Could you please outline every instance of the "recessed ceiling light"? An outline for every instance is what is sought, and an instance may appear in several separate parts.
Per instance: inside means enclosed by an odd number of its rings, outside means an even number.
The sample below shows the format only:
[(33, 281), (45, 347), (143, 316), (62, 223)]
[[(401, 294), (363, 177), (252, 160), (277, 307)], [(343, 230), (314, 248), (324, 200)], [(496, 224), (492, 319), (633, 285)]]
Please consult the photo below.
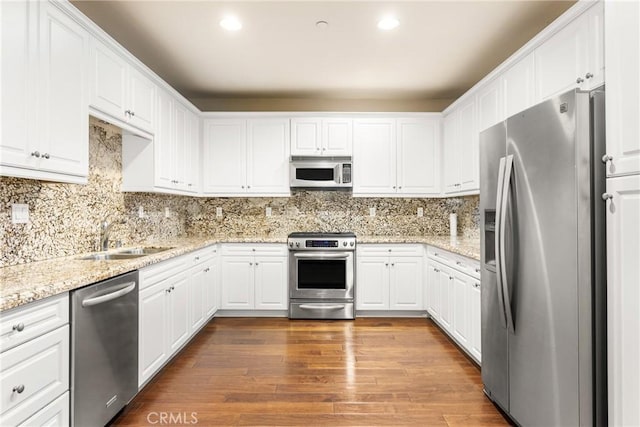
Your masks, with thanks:
[(220, 21), (220, 26), (226, 30), (231, 31), (237, 31), (241, 29), (242, 29), (242, 24), (236, 17), (232, 16), (227, 16), (229, 17), (226, 17)]
[(395, 28), (399, 25), (399, 21), (394, 17), (388, 16), (390, 17), (385, 17), (380, 20), (377, 25), (379, 29), (384, 30), (391, 30)]

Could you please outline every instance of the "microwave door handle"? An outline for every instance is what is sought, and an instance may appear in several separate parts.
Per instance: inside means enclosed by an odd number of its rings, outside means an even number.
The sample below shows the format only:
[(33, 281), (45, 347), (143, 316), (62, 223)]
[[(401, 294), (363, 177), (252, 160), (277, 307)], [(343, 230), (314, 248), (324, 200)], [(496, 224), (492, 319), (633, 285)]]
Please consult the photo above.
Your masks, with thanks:
[(342, 165), (340, 162), (336, 167), (337, 179), (337, 183), (340, 184), (342, 183)]

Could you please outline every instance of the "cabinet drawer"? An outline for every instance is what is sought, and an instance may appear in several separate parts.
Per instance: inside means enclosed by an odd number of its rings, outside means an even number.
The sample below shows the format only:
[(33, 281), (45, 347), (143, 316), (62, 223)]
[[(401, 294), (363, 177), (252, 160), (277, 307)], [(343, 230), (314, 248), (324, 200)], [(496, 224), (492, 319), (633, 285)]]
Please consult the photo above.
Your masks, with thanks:
[(70, 419), (69, 392), (67, 391), (62, 395), (48, 405), (26, 420), (24, 423), (20, 424), (20, 427), (38, 427), (42, 426), (51, 427), (66, 427), (70, 425)]
[(248, 244), (241, 243), (235, 244), (225, 244), (221, 245), (221, 251), (222, 255), (245, 256), (255, 255), (264, 256), (285, 256), (288, 252), (286, 245), (277, 243), (277, 244), (264, 243)]
[(3, 352), (38, 336), (42, 335), (59, 327), (69, 322), (69, 297), (67, 293), (52, 297), (12, 309), (0, 314), (0, 352)]
[(452, 268), (475, 278), (480, 278), (480, 263), (476, 261), (457, 254), (454, 254), (445, 250), (429, 246), (427, 249), (427, 253), (428, 257)]
[(189, 255), (184, 255), (143, 268), (139, 272), (139, 282), (140, 280), (139, 289), (141, 290), (151, 285), (174, 275), (185, 270), (190, 266), (189, 261)]
[(386, 255), (399, 256), (422, 256), (424, 250), (423, 245), (417, 244), (386, 244), (382, 245), (378, 244), (362, 244), (358, 246), (357, 251), (358, 255), (371, 256), (382, 256)]
[[(0, 425), (18, 425), (32, 415), (69, 389), (69, 325), (64, 326), (12, 349), (0, 354), (0, 394), (2, 413), (0, 417)], [(19, 394), (17, 388), (23, 389)]]
[(207, 247), (190, 253), (185, 256), (189, 262), (189, 266), (192, 266), (204, 263), (217, 255), (218, 249), (218, 245), (212, 245)]

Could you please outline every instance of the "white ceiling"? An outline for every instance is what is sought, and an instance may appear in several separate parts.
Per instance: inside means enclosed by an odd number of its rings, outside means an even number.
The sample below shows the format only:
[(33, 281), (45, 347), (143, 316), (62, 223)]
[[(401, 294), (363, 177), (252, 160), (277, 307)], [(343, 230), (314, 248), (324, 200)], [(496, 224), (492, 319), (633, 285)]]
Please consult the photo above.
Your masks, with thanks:
[[(570, 1), (402, 1), (398, 2), (364, 1), (83, 1), (71, 2), (138, 58), (188, 98), (245, 97), (274, 97), (372, 99), (455, 99), (493, 69), (574, 3)], [(217, 24), (226, 14), (233, 14), (243, 22), (243, 29), (235, 34), (224, 30)], [(401, 23), (395, 30), (384, 32), (377, 29), (377, 21), (386, 14), (394, 14)], [(330, 23), (326, 30), (318, 29), (315, 24), (319, 19)]]

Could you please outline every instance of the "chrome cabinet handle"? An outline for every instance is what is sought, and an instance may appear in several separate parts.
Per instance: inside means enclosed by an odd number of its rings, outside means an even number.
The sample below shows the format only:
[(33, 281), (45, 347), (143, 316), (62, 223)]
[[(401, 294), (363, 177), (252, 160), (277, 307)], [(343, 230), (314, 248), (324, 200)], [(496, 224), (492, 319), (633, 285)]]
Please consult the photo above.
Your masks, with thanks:
[(18, 392), (16, 393), (20, 394), (24, 391), (25, 387), (23, 384), (20, 384), (20, 385), (13, 387), (13, 392)]
[(584, 79), (580, 77), (579, 76), (576, 80), (576, 83), (579, 84), (583, 83), (584, 81)]
[(33, 151), (35, 152), (31, 152), (31, 156), (38, 158), (42, 157), (41, 156), (40, 152), (38, 151)]
[(608, 162), (613, 160), (613, 156), (605, 154), (604, 156), (603, 154), (602, 160), (601, 158), (602, 163), (606, 164)]
[(590, 79), (591, 78), (595, 76), (592, 73), (588, 72), (587, 72), (585, 76), (586, 79)]
[(24, 322), (23, 324), (22, 322), (15, 325), (13, 325), (12, 329), (18, 332), (20, 332), (24, 330)]
[(602, 196), (601, 195), (603, 201), (611, 200), (613, 199), (613, 195), (609, 193), (603, 193)]

